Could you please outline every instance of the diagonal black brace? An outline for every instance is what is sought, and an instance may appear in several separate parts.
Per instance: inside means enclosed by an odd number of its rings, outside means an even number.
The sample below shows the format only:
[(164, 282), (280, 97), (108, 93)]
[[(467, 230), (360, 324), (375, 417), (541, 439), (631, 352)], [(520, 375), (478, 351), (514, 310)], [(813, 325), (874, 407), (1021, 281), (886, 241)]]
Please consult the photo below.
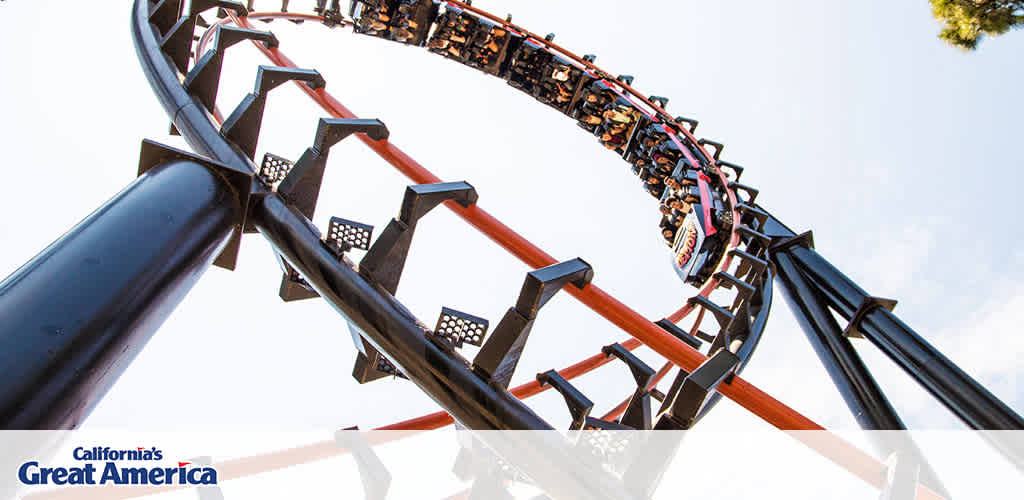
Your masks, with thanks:
[(631, 426), (612, 421), (609, 421), (594, 417), (587, 416), (584, 421), (584, 430), (598, 430), (619, 431), (636, 430), (636, 428)]
[(736, 276), (742, 277), (751, 282), (756, 282), (757, 279), (768, 266), (768, 262), (758, 256), (747, 252), (739, 248), (734, 248), (728, 252), (729, 257), (739, 258), (740, 262), (736, 271)]
[(638, 388), (646, 393), (646, 389), (655, 375), (655, 370), (641, 360), (634, 354), (624, 348), (618, 343), (602, 347), (602, 353), (609, 357), (616, 357), (625, 363), (628, 367), (633, 375)]
[[(177, 69), (183, 74), (187, 72), (197, 20), (200, 13), (215, 7), (222, 9), (229, 9), (241, 16), (245, 16), (249, 13), (242, 4), (236, 2), (221, 0), (192, 0), (190, 3), (189, 14), (178, 19), (166, 33), (160, 43), (161, 50), (169, 56)], [(161, 13), (161, 22), (165, 19), (166, 14)]]
[(369, 500), (382, 500), (386, 498), (392, 479), (392, 475), (356, 426), (340, 430), (335, 433), (335, 441), (339, 447), (349, 450), (356, 462), (364, 488), (365, 498)]
[(667, 318), (664, 318), (654, 323), (694, 349), (699, 349), (702, 345), (701, 340), (691, 335)]
[(572, 418), (572, 422), (569, 430), (582, 430), (589, 414), (594, 405), (592, 401), (554, 370), (541, 373), (536, 376), (537, 381), (543, 386), (549, 385), (562, 395), (567, 405)]
[(451, 200), (466, 208), (476, 203), (478, 196), (474, 188), (464, 181), (462, 182), (442, 183), (417, 185), (408, 187), (400, 212), (399, 220), (408, 225), (413, 225), (428, 212), (444, 201)]
[(766, 221), (771, 216), (765, 211), (756, 206), (740, 202), (736, 207), (741, 216), (741, 220), (745, 223), (749, 224), (753, 222), (757, 223), (757, 227), (763, 232)]
[(619, 344), (616, 343), (602, 348), (602, 352), (607, 356), (614, 356), (626, 363), (634, 377), (637, 387), (630, 399), (626, 409), (618, 423), (634, 429), (645, 430), (651, 430), (653, 420), (651, 402), (651, 397), (648, 387), (651, 383), (655, 374), (655, 370)]
[(161, 0), (152, 10), (149, 16), (149, 20), (157, 29), (161, 36), (165, 35), (174, 25), (181, 15), (183, 0)]
[(353, 133), (363, 133), (375, 140), (387, 139), (389, 133), (385, 125), (377, 119), (351, 119), (321, 118), (317, 128), (314, 144), (305, 151), (278, 186), (277, 191), (289, 204), (294, 206), (309, 219), (312, 220), (317, 203), (330, 148)]
[(516, 310), (523, 314), (531, 319), (535, 318), (539, 311), (557, 292), (570, 283), (581, 290), (592, 281), (594, 274), (592, 267), (582, 259), (577, 258), (572, 260), (560, 263), (533, 271), (528, 274), (516, 305)]
[(698, 295), (690, 298), (687, 301), (689, 305), (698, 305), (702, 307), (706, 310), (712, 313), (721, 328), (724, 330), (733, 319), (734, 316), (731, 312), (702, 295)]
[(588, 263), (579, 257), (574, 259), (541, 268), (527, 274), (515, 306), (510, 308), (473, 360), (473, 371), (482, 378), (491, 380), (503, 386), (508, 387), (530, 332), (540, 310), (562, 287), (571, 283), (575, 287), (582, 289), (594, 278), (594, 271)]
[(736, 296), (731, 309), (734, 309), (741, 302), (752, 296), (756, 290), (755, 287), (746, 281), (742, 280), (731, 274), (725, 271), (718, 271), (714, 276), (724, 288), (729, 289), (736, 288)]
[(582, 290), (593, 278), (593, 269), (582, 259), (577, 258), (528, 273), (515, 307), (510, 308), (495, 328), (488, 339), (474, 359), (473, 368), (477, 375), (507, 388), (520, 358), (526, 342), (540, 308), (562, 287), (571, 283)]
[(248, 94), (225, 121), (221, 129), (222, 136), (235, 143), (250, 159), (254, 158), (266, 102), (269, 91), (288, 81), (300, 81), (305, 82), (314, 89), (325, 87), (325, 82), (322, 76), (315, 70), (267, 66), (260, 66), (257, 75), (254, 93)]
[(733, 353), (726, 349), (720, 349), (688, 375), (681, 371), (665, 401), (656, 429), (688, 429), (692, 424), (707, 396), (711, 393), (732, 373), (739, 363), (739, 358)]
[(196, 97), (208, 111), (213, 112), (218, 91), (219, 83), (226, 49), (244, 40), (260, 41), (267, 47), (278, 47), (278, 39), (271, 33), (222, 25), (217, 28), (216, 40), (211, 50), (205, 53), (190, 71), (186, 77), (184, 84), (186, 91)]
[(750, 306), (748, 301), (740, 301), (734, 309), (734, 314), (733, 318), (714, 338), (709, 348), (708, 352), (714, 352), (721, 348), (729, 349), (734, 352), (738, 352), (739, 346), (734, 344), (738, 341), (742, 342), (749, 336), (751, 324), (750, 321)]
[(737, 233), (741, 235), (746, 242), (758, 242), (762, 247), (766, 247), (770, 245), (772, 241), (771, 237), (754, 229), (747, 225), (742, 225), (737, 228)]
[(456, 182), (416, 185), (407, 187), (399, 218), (393, 219), (370, 248), (359, 264), (359, 271), (361, 275), (384, 288), (389, 293), (395, 295), (418, 220), (433, 208), (444, 201), (453, 200), (465, 207), (474, 204), (478, 197), (474, 187), (465, 182)]

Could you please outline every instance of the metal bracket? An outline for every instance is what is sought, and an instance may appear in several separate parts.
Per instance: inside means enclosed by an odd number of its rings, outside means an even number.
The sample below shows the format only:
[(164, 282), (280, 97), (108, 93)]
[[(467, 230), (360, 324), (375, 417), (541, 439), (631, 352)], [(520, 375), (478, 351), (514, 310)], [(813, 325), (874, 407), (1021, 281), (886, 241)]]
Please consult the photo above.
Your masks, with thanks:
[[(330, 148), (353, 133), (363, 133), (375, 140), (382, 140), (388, 137), (389, 133), (385, 125), (377, 119), (352, 119), (320, 118), (313, 145), (305, 151), (277, 188), (277, 192), (290, 204), (294, 206), (309, 219), (312, 220), (316, 206)], [(251, 146), (255, 151), (255, 137)]]
[(737, 233), (748, 238), (750, 240), (754, 240), (760, 243), (764, 247), (770, 246), (772, 239), (771, 237), (752, 228), (747, 225), (742, 225), (737, 228)]
[(882, 308), (891, 312), (897, 304), (897, 300), (871, 296), (867, 296), (862, 301), (843, 333), (846, 338), (863, 338), (863, 334), (860, 330), (860, 326), (866, 315), (878, 308)]
[[(166, 33), (160, 42), (162, 51), (170, 57), (178, 70), (183, 74), (187, 73), (188, 61), (190, 56), (197, 19), (199, 14), (214, 7), (231, 10), (241, 16), (245, 16), (249, 13), (242, 4), (236, 2), (221, 0), (192, 0), (190, 3), (189, 14), (176, 20), (174, 24)], [(160, 18), (163, 23), (167, 14), (162, 12)]]
[(648, 430), (652, 429), (652, 419), (651, 396), (648, 388), (655, 374), (655, 370), (617, 343), (616, 343), (602, 348), (602, 352), (607, 356), (614, 356), (626, 363), (633, 375), (637, 385), (636, 389), (630, 400), (626, 409), (618, 422), (633, 429)]
[(229, 165), (220, 163), (201, 156), (144, 138), (141, 147), (138, 174), (140, 176), (150, 169), (158, 165), (171, 160), (179, 159), (192, 161), (203, 165), (225, 178), (234, 189), (240, 205), (241, 215), (240, 221), (227, 245), (213, 264), (230, 270), (235, 268), (240, 245), (242, 229), (245, 225), (250, 197), (250, 192), (253, 180), (253, 173), (246, 170), (239, 170)]
[(698, 140), (698, 145), (703, 146), (707, 145), (713, 147), (715, 151), (712, 157), (716, 162), (719, 160), (721, 153), (724, 149), (724, 145), (718, 142), (703, 138)]
[(569, 430), (582, 430), (586, 422), (588, 416), (594, 405), (592, 401), (590, 400), (553, 369), (548, 371), (541, 373), (536, 376), (537, 381), (543, 386), (549, 385), (562, 395), (567, 405), (572, 418)]
[(276, 37), (272, 33), (221, 25), (217, 29), (217, 35), (213, 48), (202, 56), (185, 78), (184, 86), (186, 91), (198, 98), (208, 111), (213, 112), (217, 95), (225, 51), (229, 47), (243, 40), (250, 40), (261, 41), (268, 47), (277, 47), (279, 43)]
[(312, 88), (316, 89), (325, 87), (325, 82), (322, 76), (315, 70), (268, 66), (261, 65), (257, 74), (254, 93), (248, 94), (223, 123), (221, 130), (223, 136), (233, 142), (250, 158), (254, 158), (267, 97), (269, 91), (288, 81), (300, 81), (305, 82)]
[(161, 0), (152, 10), (149, 16), (149, 20), (157, 29), (160, 36), (164, 36), (181, 16), (183, 0)]
[(361, 330), (349, 321), (348, 326), (357, 351), (357, 355), (352, 374), (359, 384), (364, 384), (388, 376), (406, 378), (393, 363), (381, 354), (372, 344), (365, 340)]
[(701, 295), (696, 295), (698, 296), (691, 297), (687, 300), (688, 304), (701, 306), (706, 310), (712, 313), (721, 328), (725, 329), (735, 316), (728, 310), (713, 302), (709, 299)]
[(482, 345), (489, 325), (488, 320), (449, 308), (443, 307), (434, 330), (435, 335), (449, 340), (455, 347), (460, 348), (465, 343), (476, 346)]
[(759, 192), (759, 190), (750, 186), (736, 182), (730, 182), (727, 186), (735, 191), (741, 191), (747, 194), (747, 200), (740, 200), (740, 201), (749, 205), (753, 205)]
[(475, 188), (466, 182), (456, 182), (416, 185), (407, 187), (398, 219), (392, 219), (359, 264), (359, 273), (367, 279), (376, 283), (393, 295), (397, 289), (418, 220), (435, 207), (444, 201), (452, 200), (465, 207), (475, 204), (478, 198)]
[(362, 480), (366, 500), (385, 500), (392, 480), (392, 476), (378, 456), (372, 449), (368, 442), (356, 426), (336, 431), (335, 440), (338, 446), (349, 450), (354, 458)]
[(293, 267), (279, 254), (275, 252), (275, 256), (283, 272), (282, 281), (279, 290), (279, 296), (283, 301), (288, 302), (316, 298), (320, 296)]
[(727, 253), (731, 257), (738, 257), (741, 261), (736, 270), (736, 275), (755, 281), (768, 266), (768, 262), (761, 258), (738, 248), (734, 248)]
[(744, 203), (738, 203), (735, 208), (741, 215), (741, 219), (745, 217), (750, 219), (753, 222), (757, 222), (757, 228), (763, 232), (765, 229), (766, 221), (770, 216), (767, 212), (755, 206)]
[(531, 329), (539, 311), (562, 287), (571, 283), (579, 289), (584, 288), (592, 279), (594, 274), (590, 265), (578, 258), (529, 272), (523, 285), (515, 307), (509, 309), (474, 359), (473, 370), (482, 378), (491, 380), (507, 388), (520, 358)]
[(689, 125), (689, 131), (692, 135), (696, 131), (699, 121), (694, 119), (689, 118), (682, 116), (675, 116), (674, 121), (681, 124), (684, 123)]
[(332, 217), (329, 222), (329, 226), (325, 242), (338, 253), (343, 253), (352, 248), (357, 248), (363, 250), (368, 250), (374, 227), (370, 225), (357, 222), (337, 217)]
[(265, 153), (257, 174), (257, 177), (264, 183), (271, 187), (281, 182), (287, 174), (294, 166), (294, 162), (283, 157), (275, 155), (271, 153)]
[(702, 345), (701, 340), (693, 336), (668, 319), (666, 318), (655, 322), (655, 324), (685, 343), (695, 349), (699, 349)]
[(750, 315), (749, 302), (745, 301), (739, 301), (734, 304), (739, 306), (734, 308), (734, 319), (715, 336), (712, 342), (708, 352), (714, 352), (721, 348), (727, 349), (737, 353), (737, 348), (732, 350), (732, 344), (737, 340), (744, 341), (749, 334), (750, 330)]
[(739, 358), (733, 353), (726, 349), (720, 349), (687, 376), (682, 370), (664, 402), (656, 429), (687, 429), (692, 425), (693, 421), (708, 395), (733, 372), (740, 362)]
[(666, 108), (669, 101), (668, 97), (656, 96), (652, 95), (647, 99), (649, 100), (657, 105), (664, 110)]
[(718, 280), (724, 288), (729, 289), (736, 288), (736, 296), (730, 309), (735, 311), (736, 307), (743, 301), (752, 296), (756, 289), (753, 285), (725, 271), (720, 271), (714, 274), (714, 278)]
[(801, 246), (805, 248), (811, 249), (815, 248), (812, 231), (807, 231), (798, 235), (790, 237), (777, 239), (772, 242), (768, 249), (770, 253), (776, 253), (785, 251), (794, 246)]
[(594, 417), (587, 416), (584, 422), (583, 430), (604, 430), (611, 431), (630, 430), (628, 431), (636, 430), (636, 428), (613, 421), (609, 421)]
[(716, 161), (717, 166), (721, 169), (722, 168), (726, 168), (731, 169), (734, 173), (734, 179), (731, 181), (738, 182), (744, 171), (744, 167), (731, 162), (725, 161)]

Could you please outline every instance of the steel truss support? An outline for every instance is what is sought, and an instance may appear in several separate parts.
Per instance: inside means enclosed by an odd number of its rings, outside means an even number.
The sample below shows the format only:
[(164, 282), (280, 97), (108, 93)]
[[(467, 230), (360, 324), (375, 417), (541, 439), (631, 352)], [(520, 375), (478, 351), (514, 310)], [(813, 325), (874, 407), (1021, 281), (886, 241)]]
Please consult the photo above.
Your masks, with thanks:
[[(871, 296), (814, 250), (809, 233), (798, 235), (771, 216), (767, 221), (765, 233), (774, 240), (770, 254), (794, 312), (847, 403), (863, 427), (866, 423), (878, 428), (902, 428), (902, 424), (846, 339), (853, 332), (868, 339), (967, 425), (975, 430), (1024, 430), (1024, 420), (899, 319), (890, 311), (892, 302)], [(1009, 440), (987, 435), (989, 442), (1020, 469), (1024, 469), (1024, 449)], [(838, 327), (826, 306), (851, 322), (838, 336)], [(922, 474), (930, 480), (931, 470), (926, 468)]]
[[(870, 431), (907, 430), (904, 424), (850, 342), (845, 336), (821, 295), (800, 273), (791, 256), (786, 251), (772, 253), (771, 258), (776, 267), (776, 275), (787, 302), (815, 352), (861, 428)], [(921, 466), (921, 481), (946, 498), (951, 498), (932, 468), (928, 465), (912, 442), (905, 442), (902, 447), (914, 453)], [(890, 442), (898, 436), (893, 433), (869, 433), (877, 450), (886, 457), (895, 451)]]

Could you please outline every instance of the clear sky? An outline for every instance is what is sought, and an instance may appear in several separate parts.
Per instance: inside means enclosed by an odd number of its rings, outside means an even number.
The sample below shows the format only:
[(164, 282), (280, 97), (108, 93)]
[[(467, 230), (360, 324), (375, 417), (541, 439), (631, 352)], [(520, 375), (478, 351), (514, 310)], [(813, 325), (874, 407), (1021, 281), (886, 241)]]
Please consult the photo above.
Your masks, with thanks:
[[(1022, 32), (987, 41), (969, 55), (941, 44), (927, 2), (705, 1), (568, 2), (479, 0), (475, 4), (540, 33), (556, 32), (558, 42), (578, 53), (596, 53), (598, 64), (611, 72), (635, 74), (638, 90), (671, 98), (668, 111), (700, 119), (698, 134), (726, 144), (723, 158), (745, 166), (744, 182), (762, 189), (758, 201), (797, 231), (813, 229), (818, 250), (874, 295), (897, 298), (899, 316), (1019, 412), (1024, 411), (1019, 323), (1024, 319), (1022, 221), (1015, 215), (1023, 164), (1019, 153)], [(583, 258), (594, 266), (598, 284), (654, 321), (675, 310), (693, 290), (677, 281), (657, 232), (657, 207), (623, 163), (563, 116), (500, 82), (429, 53), (316, 25), (270, 24), (291, 59), (325, 74), (328, 90), (361, 116), (386, 122), (394, 142), (445, 180), (467, 180), (477, 188), (482, 206), (559, 259)], [(285, 304), (276, 297), (280, 276), (267, 242), (252, 234), (244, 240), (238, 271), (210, 270), (85, 423), (90, 428), (264, 427), (331, 429), (354, 425), (370, 428), (437, 409), (408, 382), (385, 380), (359, 387), (350, 377), (354, 352), (345, 323), (322, 301)], [(132, 180), (142, 138), (182, 144), (166, 135), (168, 122), (140, 71), (128, 30), (129, 1), (112, 3), (9, 0), (0, 4), (0, 64), (7, 68), (0, 82), (0, 134), (8, 189), (0, 202), (0, 273), (7, 275)], [(421, 223), (398, 296), (429, 326), (444, 305), (497, 321), (514, 300), (528, 268), (440, 208)], [(767, 332), (744, 377), (826, 427), (848, 429), (856, 425), (781, 299), (777, 294)], [(315, 220), (323, 228), (332, 214), (382, 227), (397, 213), (406, 180), (353, 139), (334, 147)], [(626, 335), (566, 295), (557, 297), (542, 311), (515, 380), (575, 362)], [(258, 150), (298, 159), (324, 113), (290, 85), (271, 95)], [(915, 428), (961, 428), (957, 420), (865, 341), (856, 345), (909, 425)], [(218, 104), (226, 113), (249, 91), (262, 55), (241, 44), (229, 51)], [(632, 382), (623, 366), (611, 365), (578, 383), (602, 411), (626, 397)], [(701, 426), (760, 429), (767, 425), (730, 402), (724, 402)], [(554, 393), (537, 397), (535, 408), (559, 427), (569, 420), (560, 398)], [(163, 392), (185, 381), (196, 381), (194, 392)], [(292, 2), (292, 11), (310, 11), (311, 2)]]

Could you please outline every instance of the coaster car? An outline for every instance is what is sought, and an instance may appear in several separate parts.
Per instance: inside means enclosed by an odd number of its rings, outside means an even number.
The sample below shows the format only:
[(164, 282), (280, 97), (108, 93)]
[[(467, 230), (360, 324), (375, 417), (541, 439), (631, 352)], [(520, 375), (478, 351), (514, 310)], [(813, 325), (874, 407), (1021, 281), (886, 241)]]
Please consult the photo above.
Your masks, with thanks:
[(478, 19), (471, 37), (468, 50), (467, 64), (495, 76), (503, 77), (508, 70), (512, 59), (509, 55), (517, 49), (524, 39), (523, 35), (509, 28), (485, 19)]
[(480, 21), (478, 17), (448, 4), (444, 13), (437, 18), (435, 31), (427, 43), (428, 50), (465, 64), (469, 53), (468, 49), (470, 40), (474, 33)]
[(582, 90), (580, 99), (576, 102), (570, 116), (576, 119), (579, 126), (592, 133), (600, 133), (598, 127), (603, 124), (603, 110), (616, 99), (617, 94), (604, 80), (595, 80)]
[(354, 0), (350, 3), (349, 14), (353, 21), (353, 29), (355, 33), (363, 34), (387, 39), (391, 39), (390, 24), (398, 5), (398, 0)]
[(421, 46), (425, 45), (430, 30), (438, 14), (440, 4), (434, 0), (399, 0), (390, 24), (390, 39), (403, 44), (415, 46)]

